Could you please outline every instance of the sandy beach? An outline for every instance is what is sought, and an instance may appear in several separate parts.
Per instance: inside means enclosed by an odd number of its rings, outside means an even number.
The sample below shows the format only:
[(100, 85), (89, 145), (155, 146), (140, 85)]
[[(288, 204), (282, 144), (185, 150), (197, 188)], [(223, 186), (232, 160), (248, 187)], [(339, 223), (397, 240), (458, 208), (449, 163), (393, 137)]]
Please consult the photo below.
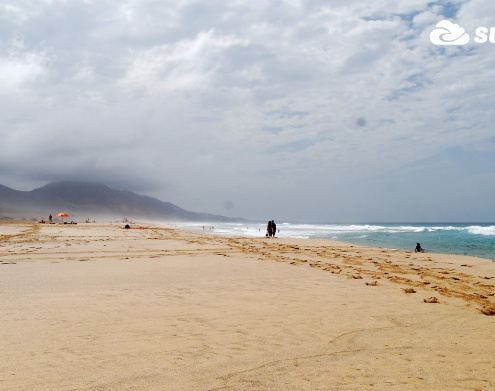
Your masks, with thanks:
[(495, 262), (489, 259), (369, 248), (334, 241), (305, 239), (224, 237), (140, 224), (148, 229), (123, 229), (124, 224), (83, 224), (71, 225), (13, 222), (0, 224), (0, 390), (61, 391), (154, 390), (495, 390), (495, 316), (489, 316), (495, 303)]

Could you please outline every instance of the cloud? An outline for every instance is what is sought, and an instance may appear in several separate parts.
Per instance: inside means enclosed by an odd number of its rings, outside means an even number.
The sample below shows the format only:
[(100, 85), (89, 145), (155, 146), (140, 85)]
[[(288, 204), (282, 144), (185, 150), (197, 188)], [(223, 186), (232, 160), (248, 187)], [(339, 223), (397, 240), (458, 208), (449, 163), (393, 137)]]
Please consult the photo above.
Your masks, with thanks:
[(150, 49), (140, 50), (134, 50), (131, 54), (133, 58), (124, 78), (121, 82), (130, 86), (146, 88), (148, 92), (154, 92), (165, 89), (169, 90), (198, 89), (206, 87), (213, 76), (217, 71), (219, 65), (218, 58), (222, 56), (222, 52), (235, 45), (242, 45), (242, 40), (225, 36), (216, 36), (213, 29), (205, 32), (201, 32), (192, 39), (185, 39), (172, 44), (155, 46)]
[[(170, 3), (125, 0), (116, 4), (105, 2), (18, 2), (14, 9), (0, 8), (1, 32), (0, 78), (6, 83), (0, 92), (0, 183), (25, 190), (59, 179), (97, 180), (154, 196), (192, 210), (249, 217), (321, 221), (360, 219), (367, 210), (381, 211), (383, 220), (395, 217), (390, 202), (359, 186), (396, 169), (407, 175), (410, 165), (437, 155), (443, 150), (460, 146), (469, 151), (494, 148), (492, 137), (495, 52), (488, 47), (436, 46), (428, 40), (432, 24), (444, 17), (441, 6), (417, 0), (328, 2), (185, 1)], [(454, 10), (463, 27), (478, 22), (473, 11), (483, 5), (481, 0), (468, 0)], [(422, 191), (399, 184), (394, 193), (412, 205)], [(433, 178), (440, 170), (433, 162), (423, 173)], [(441, 211), (445, 201), (439, 196), (430, 202)], [(450, 186), (454, 178), (448, 184), (428, 181), (432, 187)], [(414, 210), (407, 209), (403, 217), (417, 218)], [(455, 172), (460, 167), (449, 161)]]
[(12, 92), (12, 90), (25, 87), (28, 83), (32, 83), (45, 74), (49, 61), (48, 55), (44, 51), (29, 50), (21, 40), (15, 39), (4, 43), (0, 47), (3, 53), (0, 56), (0, 82), (4, 93), (8, 92)]
[(470, 39), (469, 34), (466, 33), (464, 28), (447, 20), (442, 20), (436, 24), (436, 28), (431, 32), (430, 37), (431, 42), (436, 45), (464, 45), (468, 43)]

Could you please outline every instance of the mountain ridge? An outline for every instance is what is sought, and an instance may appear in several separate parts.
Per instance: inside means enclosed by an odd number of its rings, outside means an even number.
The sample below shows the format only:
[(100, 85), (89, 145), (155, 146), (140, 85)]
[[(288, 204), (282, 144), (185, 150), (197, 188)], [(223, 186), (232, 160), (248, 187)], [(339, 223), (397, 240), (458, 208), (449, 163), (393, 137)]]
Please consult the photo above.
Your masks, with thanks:
[(28, 191), (15, 190), (0, 184), (0, 217), (10, 214), (16, 216), (43, 213), (43, 216), (63, 212), (76, 217), (88, 217), (96, 215), (100, 218), (137, 219), (143, 219), (157, 221), (210, 221), (215, 222), (242, 221), (242, 218), (234, 218), (207, 213), (191, 212), (169, 202), (145, 195), (141, 195), (127, 190), (117, 190), (98, 182), (72, 181), (61, 181), (49, 183), (41, 187)]

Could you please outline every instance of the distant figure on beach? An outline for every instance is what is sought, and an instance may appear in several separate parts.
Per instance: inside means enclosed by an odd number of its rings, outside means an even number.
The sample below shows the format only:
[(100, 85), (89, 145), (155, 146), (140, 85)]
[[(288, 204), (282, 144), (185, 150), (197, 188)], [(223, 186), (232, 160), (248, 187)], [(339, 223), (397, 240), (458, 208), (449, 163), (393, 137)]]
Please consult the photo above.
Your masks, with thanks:
[(424, 251), (421, 246), (420, 243), (417, 243), (416, 245), (415, 252), (424, 252)]
[(271, 237), (273, 233), (272, 221), (270, 220), (269, 219), (267, 226), (267, 235), (265, 236)]
[(52, 223), (52, 216), (50, 213), (49, 218), (49, 222)]
[(275, 224), (274, 220), (272, 220), (272, 236), (275, 237), (276, 233), (276, 222)]

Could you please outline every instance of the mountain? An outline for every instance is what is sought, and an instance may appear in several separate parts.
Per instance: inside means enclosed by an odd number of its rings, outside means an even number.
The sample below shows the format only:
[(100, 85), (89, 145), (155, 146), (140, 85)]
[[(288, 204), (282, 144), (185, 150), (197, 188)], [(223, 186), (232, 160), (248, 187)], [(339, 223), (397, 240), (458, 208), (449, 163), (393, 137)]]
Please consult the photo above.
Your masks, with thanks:
[(117, 218), (140, 219), (166, 221), (238, 221), (243, 219), (238, 219), (217, 215), (187, 211), (169, 202), (164, 202), (152, 197), (137, 194), (130, 191), (116, 190), (100, 183), (72, 181), (50, 183), (42, 187), (29, 191), (18, 191), (0, 184), (0, 217), (10, 215), (27, 217), (29, 215), (42, 213), (43, 216), (50, 214), (55, 215), (61, 212), (65, 212), (72, 216), (83, 218)]

